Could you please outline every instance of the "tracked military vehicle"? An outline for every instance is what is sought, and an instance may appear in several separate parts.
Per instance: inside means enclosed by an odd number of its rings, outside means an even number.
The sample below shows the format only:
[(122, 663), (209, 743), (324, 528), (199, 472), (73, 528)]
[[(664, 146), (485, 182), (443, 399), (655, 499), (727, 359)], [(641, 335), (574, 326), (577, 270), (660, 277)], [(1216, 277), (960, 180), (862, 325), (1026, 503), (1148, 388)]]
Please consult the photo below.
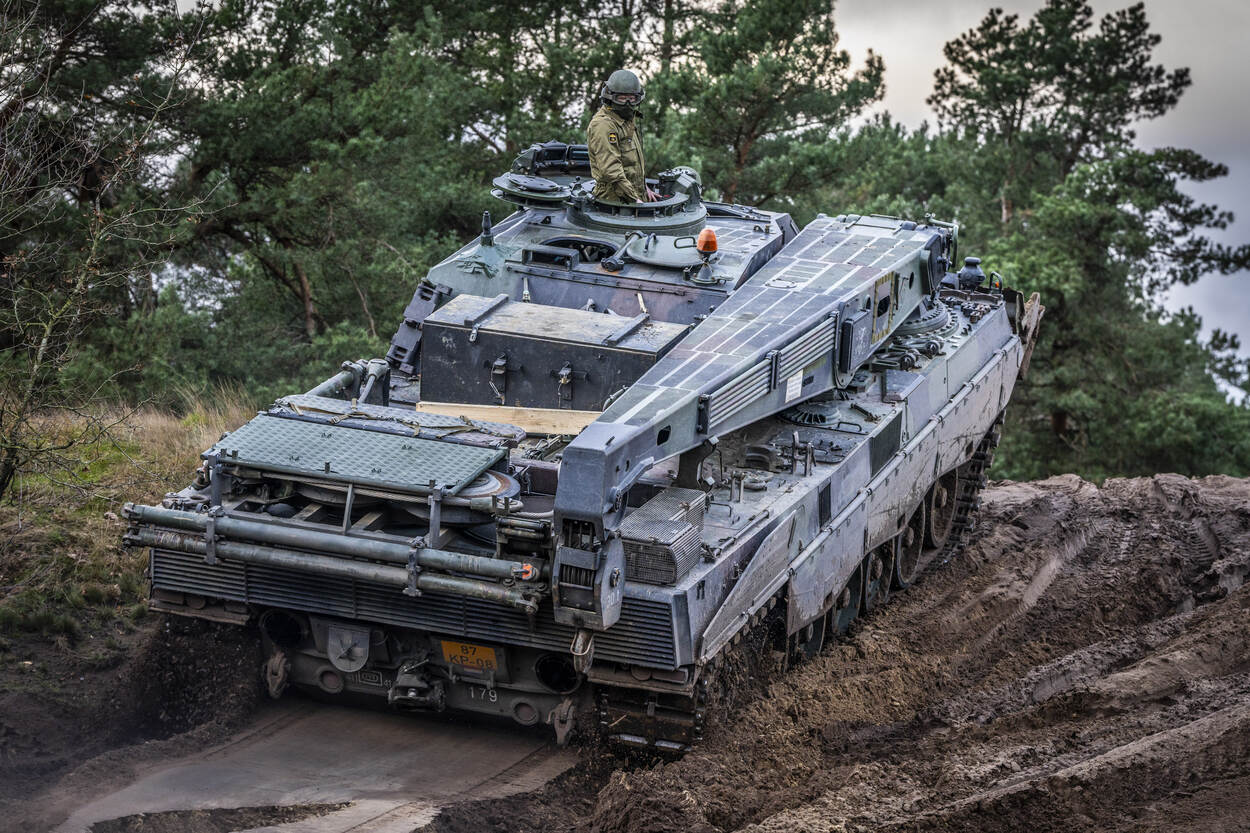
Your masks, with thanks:
[(785, 214), (706, 201), (694, 170), (665, 171), (652, 186), (666, 197), (652, 204), (618, 205), (593, 200), (585, 147), (552, 143), (531, 148), (495, 183), (494, 194), (516, 210), (431, 270), (418, 287), (385, 359), (355, 361), (308, 393), (286, 396), (207, 450), (192, 483), (157, 506), (126, 506), (128, 544), (150, 548), (151, 605), (160, 611), (260, 627), (266, 681), (276, 697), (290, 684), (334, 697), (372, 698), (401, 709), (486, 713), (527, 725), (548, 723), (562, 741), (577, 724), (626, 745), (680, 753), (701, 737), (722, 660), (739, 641), (799, 661), (915, 579), (929, 561), (949, 557), (967, 533), (1012, 389), (1027, 363), (1042, 308), (984, 275), (973, 257), (957, 272), (957, 229), (949, 224), (857, 215), (820, 216), (801, 229)]

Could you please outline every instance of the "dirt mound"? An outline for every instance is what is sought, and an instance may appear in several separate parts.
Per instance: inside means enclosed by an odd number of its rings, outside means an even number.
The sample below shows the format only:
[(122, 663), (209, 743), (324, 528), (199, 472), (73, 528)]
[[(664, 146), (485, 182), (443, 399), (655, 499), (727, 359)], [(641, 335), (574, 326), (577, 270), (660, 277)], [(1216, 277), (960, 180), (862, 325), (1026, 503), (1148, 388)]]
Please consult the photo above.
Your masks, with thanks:
[[(1218, 476), (1195, 481), (1173, 476), (1108, 481), (1101, 489), (1070, 475), (1035, 483), (998, 483), (987, 491), (979, 529), (962, 559), (936, 569), (811, 662), (772, 682), (765, 697), (743, 706), (683, 760), (552, 785), (527, 799), (509, 798), (510, 830), (802, 833), (835, 830), (1081, 830), (1250, 830), (1250, 587), (1250, 482)], [(482, 829), (481, 820), (496, 815), (489, 803), (449, 810), (432, 827), (442, 831)]]
[(43, 830), (56, 821), (45, 812), (59, 803), (39, 795), (51, 786), (62, 795), (96, 791), (126, 775), (149, 758), (206, 743), (232, 730), (251, 714), (261, 695), (256, 633), (242, 628), (177, 617), (161, 617), (152, 621), (130, 642), (125, 659), (117, 666), (91, 675), (68, 673), (0, 693), (0, 830)]

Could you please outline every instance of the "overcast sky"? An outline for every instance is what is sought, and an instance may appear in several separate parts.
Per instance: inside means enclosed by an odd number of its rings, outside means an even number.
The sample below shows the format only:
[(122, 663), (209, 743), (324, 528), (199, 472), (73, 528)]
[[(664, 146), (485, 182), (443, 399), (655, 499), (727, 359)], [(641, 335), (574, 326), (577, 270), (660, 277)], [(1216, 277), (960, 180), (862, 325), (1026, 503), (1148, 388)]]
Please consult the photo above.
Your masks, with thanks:
[[(1237, 220), (1227, 231), (1212, 235), (1230, 244), (1250, 242), (1250, 78), (1245, 77), (1250, 69), (1250, 3), (1245, 0), (1145, 0), (1151, 30), (1163, 36), (1154, 56), (1168, 68), (1190, 67), (1193, 82), (1174, 111), (1160, 119), (1143, 123), (1137, 128), (1139, 144), (1145, 147), (1174, 146), (1191, 148), (1230, 167), (1229, 177), (1187, 189), (1194, 197), (1233, 211)], [(838, 0), (836, 18), (843, 46), (861, 62), (870, 47), (885, 59), (887, 93), (879, 107), (911, 127), (933, 117), (924, 101), (932, 89), (934, 70), (943, 62), (942, 45), (977, 24), (990, 6), (1000, 6), (1026, 20), (1043, 5), (1042, 0), (945, 0), (925, 2), (866, 0)], [(1244, 342), (1250, 342), (1250, 272), (1231, 276), (1209, 276), (1193, 286), (1174, 289), (1168, 307), (1194, 306), (1207, 326), (1238, 332)], [(1091, 0), (1097, 16), (1131, 5), (1131, 1)]]

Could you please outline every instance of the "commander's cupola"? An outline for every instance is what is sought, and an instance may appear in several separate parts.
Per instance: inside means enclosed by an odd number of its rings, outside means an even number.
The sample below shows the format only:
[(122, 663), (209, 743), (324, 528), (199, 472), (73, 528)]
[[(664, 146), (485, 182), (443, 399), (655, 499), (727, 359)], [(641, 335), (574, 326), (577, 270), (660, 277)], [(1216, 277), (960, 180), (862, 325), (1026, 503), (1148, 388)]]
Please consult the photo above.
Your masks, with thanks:
[(516, 158), (510, 171), (493, 180), (492, 194), (498, 198), (525, 207), (552, 209), (563, 205), (569, 224), (579, 227), (619, 233), (636, 232), (661, 236), (696, 235), (705, 227), (708, 213), (702, 199), (702, 183), (695, 169), (683, 166), (659, 173), (653, 189), (663, 197), (655, 202), (625, 204), (596, 199), (593, 195), (594, 180), (590, 178), (589, 154), (585, 146), (549, 142), (530, 147)]

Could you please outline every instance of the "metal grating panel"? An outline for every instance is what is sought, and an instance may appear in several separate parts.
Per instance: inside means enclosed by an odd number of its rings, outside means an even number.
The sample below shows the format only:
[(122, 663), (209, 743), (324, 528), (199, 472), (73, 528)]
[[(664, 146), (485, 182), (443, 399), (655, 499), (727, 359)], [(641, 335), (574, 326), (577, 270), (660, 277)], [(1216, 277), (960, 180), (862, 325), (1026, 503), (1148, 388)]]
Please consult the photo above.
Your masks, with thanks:
[(627, 579), (647, 583), (662, 585), (671, 585), (683, 578), (698, 561), (702, 548), (699, 528), (680, 522), (663, 522), (677, 532), (674, 538), (666, 542), (652, 541), (623, 540)]
[[(567, 652), (573, 637), (573, 628), (555, 623), (550, 604), (544, 604), (532, 623), (521, 611), (486, 601), (428, 592), (417, 598), (407, 597), (396, 589), (369, 582), (326, 578), (291, 570), (242, 563), (223, 559), (213, 566), (205, 565), (202, 556), (156, 550), (152, 551), (152, 584), (154, 588), (335, 616), (453, 636)], [(675, 668), (676, 650), (671, 606), (665, 603), (627, 597), (623, 600), (620, 620), (610, 630), (596, 634), (596, 658), (661, 668)]]
[(707, 499), (706, 493), (697, 489), (670, 487), (660, 492), (630, 514), (621, 525), (620, 533), (623, 537), (646, 538), (655, 537), (647, 525), (653, 521), (680, 521), (697, 526), (702, 525)]
[(703, 548), (701, 531), (706, 502), (706, 494), (696, 489), (670, 488), (661, 492), (629, 515), (619, 529), (626, 561), (626, 575), (628, 579), (652, 584), (672, 584), (684, 577), (697, 562)]
[(359, 429), (321, 424), (261, 415), (223, 438), (209, 453), (219, 453), (223, 462), (289, 474), (403, 490), (433, 482), (453, 495), (504, 456), (504, 450), (456, 444)]

